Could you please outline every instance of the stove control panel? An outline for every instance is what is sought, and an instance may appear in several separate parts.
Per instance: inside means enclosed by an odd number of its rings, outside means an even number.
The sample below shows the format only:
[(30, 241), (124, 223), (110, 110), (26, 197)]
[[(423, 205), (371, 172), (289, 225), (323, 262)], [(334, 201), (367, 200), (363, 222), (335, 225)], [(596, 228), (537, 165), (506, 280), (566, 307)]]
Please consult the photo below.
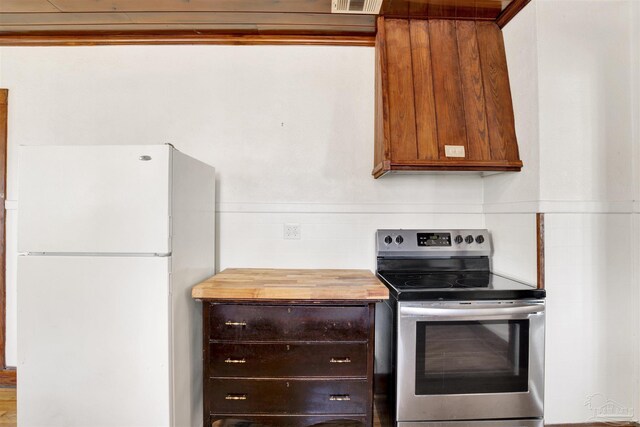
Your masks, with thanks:
[[(428, 247), (435, 246), (451, 246), (451, 233), (439, 233), (417, 233), (417, 242), (418, 246)], [(398, 236), (400, 238), (402, 237)]]
[(412, 229), (381, 229), (376, 232), (377, 256), (418, 257), (444, 257), (467, 256), (490, 256), (492, 247), (489, 231), (484, 229), (422, 230)]

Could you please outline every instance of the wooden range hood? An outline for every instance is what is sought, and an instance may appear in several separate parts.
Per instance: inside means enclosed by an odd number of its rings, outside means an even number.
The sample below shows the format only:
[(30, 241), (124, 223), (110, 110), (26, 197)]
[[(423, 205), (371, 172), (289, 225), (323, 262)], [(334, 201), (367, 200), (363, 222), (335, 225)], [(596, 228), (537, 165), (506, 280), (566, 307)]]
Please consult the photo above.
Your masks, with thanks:
[(522, 166), (518, 152), (508, 75), (501, 29), (531, 0), (383, 0), (379, 19), (372, 15), (331, 13), (331, 0), (0, 0), (0, 46), (127, 44), (314, 44), (376, 46), (376, 108), (374, 176), (379, 177), (389, 172), (410, 171), (518, 171)]
[(376, 110), (375, 147), (373, 176), (377, 178), (389, 172), (412, 171), (518, 171), (522, 168), (517, 145), (513, 110), (502, 31), (494, 22), (463, 20), (426, 20), (386, 19), (382, 17), (378, 19), (378, 30), (376, 42)]

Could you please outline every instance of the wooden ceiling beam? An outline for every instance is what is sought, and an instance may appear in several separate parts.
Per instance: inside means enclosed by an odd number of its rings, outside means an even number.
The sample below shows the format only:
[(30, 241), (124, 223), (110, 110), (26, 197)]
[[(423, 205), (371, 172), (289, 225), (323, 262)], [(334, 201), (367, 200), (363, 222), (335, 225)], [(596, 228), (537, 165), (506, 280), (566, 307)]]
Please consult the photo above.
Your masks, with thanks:
[(196, 33), (192, 31), (186, 32), (169, 31), (157, 32), (111, 32), (69, 33), (58, 32), (52, 33), (28, 34), (18, 33), (0, 35), (0, 46), (47, 46), (106, 45), (178, 45), (182, 44), (197, 45), (313, 45), (356, 46), (371, 47), (375, 45), (375, 38), (374, 34), (368, 35), (340, 34), (329, 36), (321, 34), (311, 35), (287, 34), (260, 34), (256, 28), (255, 34), (226, 34), (202, 32)]
[(496, 19), (496, 23), (500, 29), (502, 28), (516, 16), (531, 0), (513, 0), (502, 12)]

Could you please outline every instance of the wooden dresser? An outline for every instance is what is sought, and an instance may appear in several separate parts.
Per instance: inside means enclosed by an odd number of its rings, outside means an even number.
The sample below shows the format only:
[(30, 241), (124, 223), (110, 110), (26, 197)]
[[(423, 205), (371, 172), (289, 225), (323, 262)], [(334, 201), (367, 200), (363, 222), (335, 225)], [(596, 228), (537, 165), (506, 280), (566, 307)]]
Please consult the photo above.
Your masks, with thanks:
[(266, 426), (273, 427), (344, 426), (371, 426), (373, 418), (373, 367), (375, 302), (388, 297), (388, 291), (371, 272), (364, 270), (303, 270), (229, 269), (194, 287), (192, 297), (203, 300), (204, 425), (214, 427)]

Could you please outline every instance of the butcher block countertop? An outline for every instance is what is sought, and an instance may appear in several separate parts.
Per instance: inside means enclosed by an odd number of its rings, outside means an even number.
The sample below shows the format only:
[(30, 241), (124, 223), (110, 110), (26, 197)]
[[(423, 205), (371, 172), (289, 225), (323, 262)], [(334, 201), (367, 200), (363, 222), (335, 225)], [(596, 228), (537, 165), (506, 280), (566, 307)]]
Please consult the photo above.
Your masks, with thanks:
[(379, 300), (388, 299), (388, 290), (370, 270), (340, 269), (227, 269), (197, 285), (192, 290), (192, 297), (196, 299), (231, 300), (352, 300)]

